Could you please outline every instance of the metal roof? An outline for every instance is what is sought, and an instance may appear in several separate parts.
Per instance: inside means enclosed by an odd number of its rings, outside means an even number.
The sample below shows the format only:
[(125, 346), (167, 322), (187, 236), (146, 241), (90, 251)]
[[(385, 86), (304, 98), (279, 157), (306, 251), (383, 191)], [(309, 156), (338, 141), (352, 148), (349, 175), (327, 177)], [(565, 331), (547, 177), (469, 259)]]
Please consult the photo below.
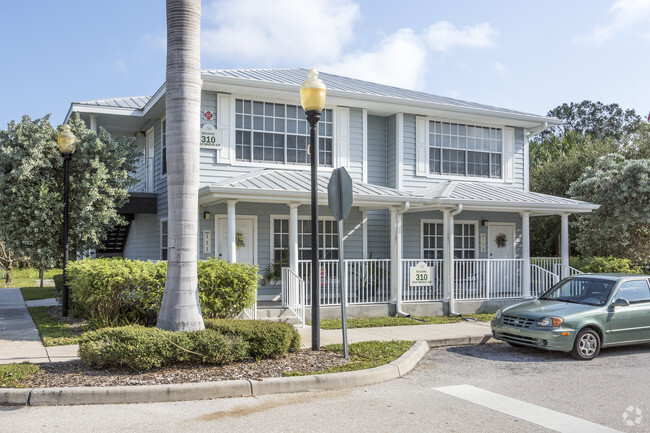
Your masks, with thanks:
[(88, 101), (79, 102), (75, 103), (80, 105), (117, 108), (134, 109), (142, 109), (147, 103), (151, 98), (151, 96), (135, 96), (137, 97), (132, 97), (112, 98)]
[(514, 189), (484, 182), (450, 181), (446, 181), (427, 188), (411, 191), (414, 195), (421, 195), (432, 204), (464, 204), (476, 207), (489, 208), (487, 207), (527, 210), (548, 210), (572, 212), (587, 212), (597, 209), (599, 205), (587, 202), (528, 191)]
[[(292, 199), (299, 201), (309, 200), (311, 196), (311, 172), (307, 170), (285, 170), (268, 168), (254, 171), (238, 177), (229, 179), (201, 188), (200, 195), (224, 198), (243, 198), (248, 197), (256, 200), (277, 201), (286, 202)], [(421, 201), (422, 197), (390, 188), (353, 181), (353, 190), (354, 204), (358, 206), (386, 204), (399, 204), (412, 201)], [(329, 173), (318, 174), (318, 190), (320, 201), (327, 201), (327, 188), (330, 177)]]

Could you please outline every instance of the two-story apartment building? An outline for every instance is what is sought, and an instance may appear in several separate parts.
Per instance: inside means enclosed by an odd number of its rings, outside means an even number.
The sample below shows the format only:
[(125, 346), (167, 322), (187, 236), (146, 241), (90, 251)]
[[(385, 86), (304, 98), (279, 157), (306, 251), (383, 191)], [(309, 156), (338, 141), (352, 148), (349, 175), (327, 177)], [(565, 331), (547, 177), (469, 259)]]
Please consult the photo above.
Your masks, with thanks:
[[(559, 274), (568, 272), (568, 214), (594, 210), (598, 205), (528, 191), (528, 139), (559, 120), (550, 118), (322, 73), (320, 77), (327, 87), (327, 103), (319, 124), (319, 212), (322, 304), (332, 305), (340, 303), (337, 236), (345, 237), (345, 274), (350, 303), (363, 306), (358, 314), (392, 311), (415, 311), (433, 314), (450, 310), (465, 311), (489, 300), (510, 299), (536, 294)], [(274, 263), (292, 270), (283, 274), (285, 290), (290, 279), (309, 286), (310, 228), (310, 176), (307, 149), (309, 129), (299, 100), (299, 87), (308, 74), (306, 69), (203, 70), (201, 125), (199, 212), (200, 218), (199, 257), (215, 257), (258, 265), (263, 269)], [(154, 96), (98, 100), (71, 104), (68, 116), (77, 111), (92, 128), (102, 126), (113, 134), (136, 136), (135, 145), (142, 156), (136, 175), (140, 183), (134, 188), (134, 198), (155, 200), (154, 208), (131, 207), (128, 235), (115, 251), (132, 259), (166, 260), (167, 214), (165, 115), (165, 85)], [(529, 258), (529, 229), (532, 216), (562, 214), (562, 258), (543, 260)], [(344, 233), (339, 233), (327, 205), (327, 185), (332, 169), (345, 166), (353, 180), (354, 199), (352, 211), (344, 223)], [(281, 295), (280, 282), (263, 278), (259, 299), (278, 299)], [(413, 280), (418, 263), (426, 282)], [(471, 305), (453, 300), (474, 300)]]

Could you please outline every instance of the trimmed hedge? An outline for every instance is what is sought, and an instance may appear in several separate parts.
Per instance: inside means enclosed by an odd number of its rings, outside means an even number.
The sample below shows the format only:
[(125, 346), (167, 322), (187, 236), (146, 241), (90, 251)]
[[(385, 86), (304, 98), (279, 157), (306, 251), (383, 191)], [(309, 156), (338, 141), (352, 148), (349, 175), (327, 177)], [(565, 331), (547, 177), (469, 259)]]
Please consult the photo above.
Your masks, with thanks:
[(607, 257), (597, 257), (575, 258), (570, 258), (570, 266), (580, 270), (586, 273), (631, 273), (633, 274), (642, 273), (642, 269), (638, 266), (634, 265), (631, 260), (624, 258), (617, 258), (611, 256)]
[(286, 354), (288, 352), (294, 352), (300, 350), (301, 344), (300, 336), (297, 330), (290, 324), (279, 322), (272, 322), (257, 320), (222, 320), (208, 319), (204, 321), (206, 329), (210, 329), (215, 330), (223, 334), (240, 337), (249, 343), (250, 356), (257, 359), (267, 358)]
[[(70, 305), (72, 313), (89, 319), (91, 327), (95, 329), (108, 326), (119, 326), (130, 324), (155, 325), (165, 287), (167, 264), (163, 262), (138, 261), (119, 258), (103, 258), (101, 259), (86, 259), (68, 264), (68, 283), (70, 290)], [(197, 267), (199, 291), (202, 313), (204, 318), (223, 318), (236, 317), (244, 308), (251, 307), (255, 303), (259, 277), (255, 266), (244, 264), (233, 264), (216, 259), (199, 262)]]
[(221, 319), (207, 319), (205, 330), (193, 332), (174, 332), (134, 325), (115, 328), (106, 328), (84, 334), (79, 344), (79, 356), (83, 362), (95, 368), (116, 367), (127, 367), (140, 371), (156, 368), (176, 363), (214, 364), (218, 365), (240, 361), (248, 358), (261, 359), (282, 356), (291, 351), (297, 351), (300, 347), (300, 336), (293, 326), (284, 323), (260, 321)]
[(239, 337), (223, 335), (213, 330), (207, 330), (192, 332), (174, 332), (134, 325), (123, 327), (102, 329), (84, 334), (79, 344), (79, 356), (83, 362), (95, 368), (116, 367), (127, 367), (140, 371), (156, 368), (176, 363), (186, 362), (206, 364), (224, 364), (243, 360), (248, 357), (248, 344)]

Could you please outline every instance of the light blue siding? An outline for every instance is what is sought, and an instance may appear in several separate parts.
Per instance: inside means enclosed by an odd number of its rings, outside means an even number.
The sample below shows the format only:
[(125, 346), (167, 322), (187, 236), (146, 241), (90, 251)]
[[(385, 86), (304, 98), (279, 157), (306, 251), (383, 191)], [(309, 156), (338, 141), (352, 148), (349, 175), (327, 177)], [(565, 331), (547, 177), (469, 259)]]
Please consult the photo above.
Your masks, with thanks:
[(157, 215), (151, 214), (136, 214), (134, 220), (132, 221), (123, 255), (126, 258), (134, 260), (156, 260), (160, 259), (160, 230)]
[(387, 128), (387, 121), (385, 117), (374, 116), (368, 115), (368, 159), (367, 163), (368, 173), (368, 183), (383, 186), (387, 186), (386, 166)]
[(368, 257), (375, 259), (385, 259), (390, 258), (390, 213), (386, 210), (367, 211), (367, 243)]
[(397, 153), (397, 122), (396, 115), (393, 115), (387, 118), (387, 135), (386, 158), (387, 167), (386, 165), (387, 186), (391, 188), (396, 188), (397, 182), (396, 151)]
[(362, 181), (363, 161), (363, 111), (360, 109), (350, 109), (350, 119), (349, 124), (350, 128), (349, 153), (349, 165), (347, 168), (350, 175), (355, 181)]

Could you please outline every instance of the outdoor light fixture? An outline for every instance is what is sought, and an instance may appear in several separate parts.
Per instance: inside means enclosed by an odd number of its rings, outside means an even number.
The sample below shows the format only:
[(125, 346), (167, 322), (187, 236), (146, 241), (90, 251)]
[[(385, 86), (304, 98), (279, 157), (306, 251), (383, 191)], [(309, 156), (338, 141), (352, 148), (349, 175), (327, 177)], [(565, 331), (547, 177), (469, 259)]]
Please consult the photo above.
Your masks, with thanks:
[(210, 218), (210, 212), (205, 212), (204, 211), (203, 216), (205, 220), (209, 220)]
[(301, 103), (310, 126), (310, 143), (308, 151), (311, 157), (311, 245), (312, 255), (311, 286), (312, 351), (318, 351), (320, 347), (320, 284), (319, 251), (318, 208), (318, 173), (319, 155), (317, 126), (325, 103), (326, 87), (318, 77), (318, 73), (313, 67), (307, 74), (308, 78), (303, 83), (300, 88)]
[(68, 247), (69, 215), (69, 164), (76, 147), (77, 137), (70, 131), (70, 126), (66, 124), (62, 126), (62, 132), (58, 135), (57, 140), (60, 152), (64, 159), (64, 209), (63, 232), (63, 250), (62, 303), (62, 314), (65, 318), (68, 314), (69, 294), (66, 277), (67, 273), (66, 269), (67, 265), (69, 248)]

